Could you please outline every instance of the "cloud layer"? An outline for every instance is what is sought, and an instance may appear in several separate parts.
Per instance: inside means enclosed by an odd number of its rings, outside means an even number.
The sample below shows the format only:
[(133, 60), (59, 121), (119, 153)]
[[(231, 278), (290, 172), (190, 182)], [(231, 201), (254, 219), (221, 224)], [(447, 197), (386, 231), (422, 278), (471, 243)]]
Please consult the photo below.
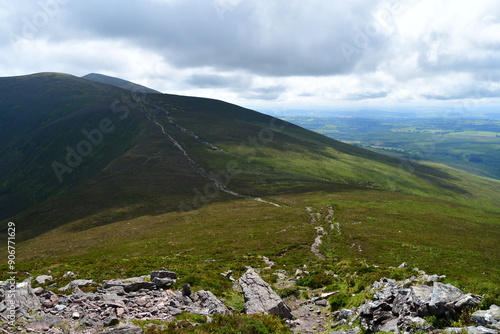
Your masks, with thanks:
[(0, 75), (5, 76), (47, 71), (55, 71), (81, 75), (94, 72), (117, 76), (169, 93), (208, 96), (246, 105), (259, 104), (263, 106), (286, 104), (309, 106), (333, 106), (347, 104), (396, 104), (401, 103), (440, 104), (446, 101), (456, 103), (466, 99), (490, 105), (498, 103), (500, 95), (500, 2), (493, 0), (456, 0), (452, 5), (444, 0), (355, 0), (351, 1), (299, 0), (108, 0), (104, 1), (40, 0), (36, 2), (0, 0)]

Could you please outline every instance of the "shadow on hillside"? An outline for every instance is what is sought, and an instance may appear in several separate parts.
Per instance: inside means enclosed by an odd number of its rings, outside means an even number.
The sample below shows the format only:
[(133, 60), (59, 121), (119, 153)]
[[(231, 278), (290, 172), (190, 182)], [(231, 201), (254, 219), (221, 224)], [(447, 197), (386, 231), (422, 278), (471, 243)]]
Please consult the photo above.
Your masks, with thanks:
[[(193, 204), (193, 196), (171, 196), (160, 199), (135, 197), (135, 200), (122, 205), (116, 201), (104, 203), (98, 201), (86, 202), (85, 206), (81, 206), (81, 196), (70, 198), (60, 195), (45, 202), (11, 219), (16, 222), (17, 232), (16, 240), (20, 242), (28, 240), (61, 227), (67, 232), (79, 232), (118, 222), (125, 221), (147, 216), (153, 217), (173, 212), (182, 212), (179, 208), (185, 209), (186, 219), (190, 219), (190, 208), (193, 212), (210, 204), (239, 200), (249, 200), (224, 193), (220, 194), (205, 204), (199, 201)], [(304, 194), (314, 192), (337, 193), (361, 190), (368, 190), (365, 187), (327, 182), (318, 182), (290, 180), (283, 180), (283, 182), (294, 181), (272, 193), (264, 190), (265, 184), (261, 185), (263, 189), (258, 195), (255, 190), (247, 189), (250, 196), (275, 196), (297, 194)], [(65, 209), (61, 210), (62, 205)], [(0, 231), (2, 233), (7, 231)]]

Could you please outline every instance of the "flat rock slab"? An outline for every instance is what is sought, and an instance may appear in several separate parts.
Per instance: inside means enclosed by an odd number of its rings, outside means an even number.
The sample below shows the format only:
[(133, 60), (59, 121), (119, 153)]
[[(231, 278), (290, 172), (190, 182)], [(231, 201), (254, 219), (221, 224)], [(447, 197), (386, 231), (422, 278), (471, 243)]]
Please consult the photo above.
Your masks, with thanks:
[(35, 281), (39, 284), (45, 284), (47, 280), (48, 281), (52, 281), (53, 279), (53, 277), (48, 275), (41, 275), (37, 277), (36, 276)]
[(153, 271), (150, 275), (151, 282), (153, 279), (158, 278), (162, 279), (164, 278), (177, 279), (177, 275), (175, 272), (167, 270), (159, 270), (157, 271)]
[(469, 327), (450, 328), (446, 328), (444, 331), (445, 333), (456, 334), (463, 334), (465, 333), (470, 334), (498, 334), (498, 332), (499, 331), (480, 326), (478, 327), (469, 326)]
[(152, 290), (156, 288), (156, 283), (149, 281), (144, 277), (131, 277), (133, 278), (121, 279), (114, 279), (105, 281), (104, 288), (105, 289), (116, 286), (120, 286), (123, 287), (124, 291), (128, 293), (144, 289), (148, 290)]
[(65, 286), (59, 289), (59, 291), (65, 291), (73, 289), (76, 287), (85, 286), (94, 284), (93, 280), (77, 279), (79, 280), (74, 280), (69, 283)]
[(5, 299), (1, 303), (0, 308), (2, 309), (0, 313), (1, 317), (7, 319), (8, 317), (9, 310), (8, 306), (12, 303), (16, 305), (16, 318), (28, 316), (30, 311), (40, 309), (42, 306), (38, 298), (31, 287), (31, 282), (24, 282), (18, 283), (15, 286), (9, 283), (2, 282), (2, 290), (4, 290)]

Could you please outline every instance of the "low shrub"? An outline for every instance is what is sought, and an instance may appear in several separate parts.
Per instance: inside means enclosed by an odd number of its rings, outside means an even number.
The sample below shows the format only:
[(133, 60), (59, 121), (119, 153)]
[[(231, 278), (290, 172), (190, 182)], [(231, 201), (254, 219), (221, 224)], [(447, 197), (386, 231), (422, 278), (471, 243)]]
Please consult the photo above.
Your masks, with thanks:
[(283, 320), (275, 316), (259, 314), (249, 315), (236, 314), (228, 316), (215, 315), (210, 323), (196, 323), (191, 321), (179, 320), (170, 322), (159, 326), (153, 325), (146, 329), (144, 333), (151, 334), (181, 334), (194, 333), (209, 334), (223, 334), (227, 333), (244, 334), (270, 334), (274, 333), (281, 334), (286, 334), (291, 333), (289, 328)]
[(351, 295), (346, 293), (339, 293), (332, 296), (327, 300), (329, 300), (332, 311), (335, 311), (343, 308), (349, 304), (349, 301), (351, 297)]
[(316, 289), (327, 286), (333, 283), (334, 283), (334, 278), (330, 276), (323, 272), (319, 272), (321, 273), (314, 273), (302, 278), (297, 281), (297, 285), (302, 286), (308, 287), (314, 289)]

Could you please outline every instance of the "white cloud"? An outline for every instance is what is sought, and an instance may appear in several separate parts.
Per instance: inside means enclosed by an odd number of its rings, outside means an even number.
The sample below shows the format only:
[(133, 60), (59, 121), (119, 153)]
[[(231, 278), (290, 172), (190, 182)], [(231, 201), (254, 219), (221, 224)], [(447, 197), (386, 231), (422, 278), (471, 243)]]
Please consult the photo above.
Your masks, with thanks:
[(352, 104), (442, 103), (464, 99), (475, 99), (484, 103), (498, 104), (498, 84), (500, 71), (500, 2), (493, 0), (458, 0), (451, 3), (444, 0), (411, 0), (404, 2), (389, 0), (324, 1), (278, 0), (216, 0), (212, 1), (176, 0), (117, 0), (99, 1), (41, 0), (37, 2), (14, 2), (1, 0), (0, 19), (0, 75), (4, 76), (46, 71), (58, 71), (79, 75), (94, 72), (117, 76), (169, 93), (207, 96), (245, 105), (266, 104), (317, 106)]

